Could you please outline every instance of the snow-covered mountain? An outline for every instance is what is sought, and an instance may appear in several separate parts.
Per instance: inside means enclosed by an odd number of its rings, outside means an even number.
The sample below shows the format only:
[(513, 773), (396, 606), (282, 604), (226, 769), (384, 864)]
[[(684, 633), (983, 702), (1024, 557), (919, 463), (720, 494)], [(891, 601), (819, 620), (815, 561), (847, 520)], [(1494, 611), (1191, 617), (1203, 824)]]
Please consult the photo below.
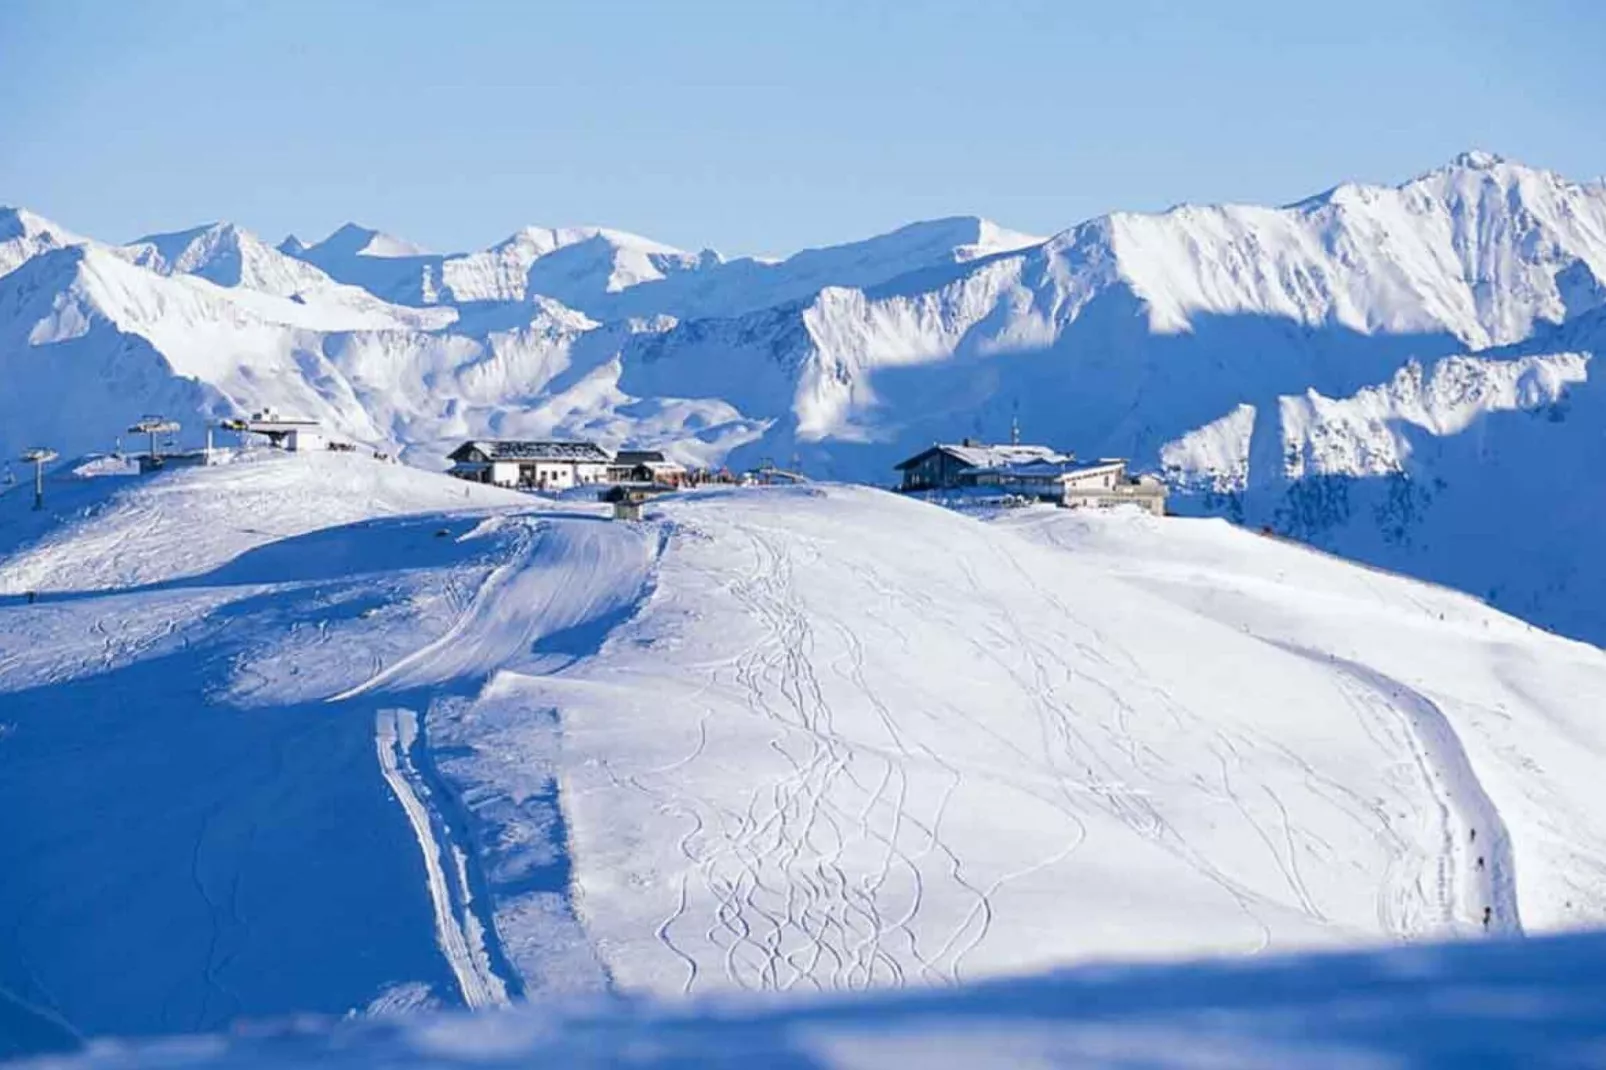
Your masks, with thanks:
[(413, 305), (484, 302), (524, 302), (539, 294), (589, 311), (623, 289), (696, 268), (714, 255), (690, 255), (633, 234), (599, 228), (561, 228), (525, 227), (487, 250), (447, 256), (425, 253), (398, 239), (348, 223), (321, 242), (308, 246), (291, 237), (279, 249), (325, 269), (335, 278), (363, 287), (386, 299)]
[[(1572, 458), (1593, 455), (1586, 395), (1606, 294), (1606, 189), (1474, 151), (1396, 187), (1347, 184), (1283, 208), (1182, 206), (1156, 215), (1113, 213), (1041, 241), (972, 217), (919, 223), (880, 237), (766, 261), (683, 251), (602, 228), (524, 229), (485, 251), (436, 256), (398, 238), (352, 225), (311, 246), (290, 238), (277, 251), (228, 224), (112, 248), (86, 242), (26, 212), (0, 218), (0, 354), (13, 389), (0, 400), (0, 450), (46, 441), (67, 453), (104, 444), (139, 409), (216, 414), (270, 403), (323, 419), (338, 433), (436, 467), (454, 440), (472, 435), (567, 435), (660, 446), (692, 464), (794, 457), (813, 475), (886, 482), (893, 462), (936, 439), (1002, 437), (1017, 419), (1028, 437), (1086, 454), (1125, 455), (1175, 476), (1183, 510), (1222, 510), (1373, 559), (1452, 517), (1435, 481), (1472, 488), (1476, 472), (1426, 471), (1432, 443), (1476, 466), (1487, 429), (1533, 425), (1523, 459), (1507, 458), (1537, 497), (1560, 502), (1588, 475)], [(1479, 554), (1514, 561), (1541, 555), (1577, 579), (1606, 575), (1570, 536), (1510, 520)], [(1309, 521), (1338, 476), (1392, 503), (1408, 483), (1414, 510), (1353, 508), (1345, 524)], [(1536, 593), (1468, 566), (1446, 572), (1390, 550), (1389, 561), (1485, 593), (1497, 587), (1527, 607)], [(1606, 636), (1606, 614), (1598, 622), (1546, 618), (1579, 634)], [(1578, 412), (1573, 421), (1528, 418), (1535, 409)]]
[(525, 228), (487, 250), (447, 256), (426, 254), (405, 241), (350, 223), (310, 247), (292, 236), (279, 249), (319, 266), (334, 277), (403, 304), (524, 302), (538, 295), (558, 300), (600, 320), (662, 316), (684, 319), (735, 315), (796, 301), (829, 286), (869, 286), (919, 268), (963, 262), (1036, 244), (1043, 240), (1008, 230), (986, 220), (966, 217), (916, 223), (889, 234), (842, 246), (807, 250), (781, 261), (743, 258), (729, 261), (710, 249), (693, 255), (633, 234), (600, 228)]
[(0, 277), (35, 256), (70, 245), (83, 244), (83, 239), (32, 213), (21, 209), (0, 207)]
[(1161, 459), (1186, 511), (1220, 513), (1254, 526), (1266, 526), (1350, 557), (1457, 586), (1543, 625), (1598, 642), (1606, 641), (1606, 571), (1591, 547), (1606, 518), (1606, 501), (1595, 491), (1593, 474), (1606, 460), (1606, 395), (1599, 378), (1599, 354), (1606, 353), (1606, 335), (1588, 331), (1590, 317), (1514, 349), (1405, 365), (1387, 381), (1335, 399), (1313, 391), (1280, 397), (1266, 411), (1247, 404), (1163, 447)]

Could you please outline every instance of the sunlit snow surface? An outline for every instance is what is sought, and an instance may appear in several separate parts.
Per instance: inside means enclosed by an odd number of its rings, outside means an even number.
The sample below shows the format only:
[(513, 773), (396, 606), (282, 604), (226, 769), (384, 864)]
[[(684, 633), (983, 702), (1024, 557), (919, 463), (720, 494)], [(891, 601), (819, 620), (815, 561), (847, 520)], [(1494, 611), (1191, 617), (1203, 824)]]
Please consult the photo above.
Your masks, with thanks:
[(238, 1020), (587, 996), (599, 988), (660, 997), (949, 984), (1079, 962), (1515, 934), (1600, 923), (1606, 897), (1606, 800), (1596, 783), (1606, 752), (1606, 654), (1541, 632), (1461, 595), (1357, 567), (1220, 523), (1031, 509), (978, 519), (862, 487), (740, 488), (659, 498), (641, 524), (352, 456), (274, 458), (160, 476), (55, 480), (42, 516), (17, 491), (0, 497), (0, 812), (27, 817), (0, 826), (0, 981), (7, 1035), (38, 1038), (214, 1031)]

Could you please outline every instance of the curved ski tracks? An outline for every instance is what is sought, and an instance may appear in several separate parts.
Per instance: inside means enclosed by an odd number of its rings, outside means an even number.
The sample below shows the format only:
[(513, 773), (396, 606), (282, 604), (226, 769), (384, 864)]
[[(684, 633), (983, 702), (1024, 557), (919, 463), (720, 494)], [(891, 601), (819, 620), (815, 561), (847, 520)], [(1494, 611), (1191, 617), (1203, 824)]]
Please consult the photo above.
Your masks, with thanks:
[[(1434, 701), (1401, 681), (1360, 663), (1286, 643), (1268, 640), (1273, 645), (1333, 669), (1358, 686), (1374, 708), (1389, 711), (1407, 733), (1416, 770), (1435, 800), (1440, 841), (1438, 857), (1430, 861), (1431, 875), (1419, 875), (1412, 880), (1419, 890), (1424, 883), (1431, 887), (1422, 897), (1435, 907), (1439, 916), (1428, 920), (1428, 930), (1485, 931), (1492, 935), (1521, 935), (1523, 931), (1516, 889), (1515, 868), (1509, 834), (1498, 810), (1483, 787), (1449, 718)], [(1404, 924), (1397, 904), (1379, 905), (1402, 935), (1425, 935)]]
[[(675, 904), (654, 928), (656, 940), (685, 967), (684, 989), (701, 988), (711, 967), (736, 989), (844, 988), (960, 979), (963, 960), (987, 939), (999, 886), (1064, 860), (1086, 839), (1085, 806), (1104, 810), (1149, 840), (1179, 855), (1235, 898), (1268, 944), (1271, 935), (1253, 908), (1258, 897), (1170, 836), (1162, 816), (1108, 770), (1083, 770), (1082, 726), (1058, 696), (1029, 631), (1006, 612), (1000, 637), (1026, 656), (1012, 671), (1037, 699), (1044, 743), (1059, 782), (1053, 804), (1066, 821), (1064, 845), (1025, 870), (975, 882), (943, 835), (944, 812), (963, 775), (903, 730), (866, 680), (863, 644), (851, 620), (836, 619), (825, 606), (805, 611), (793, 578), (797, 548), (755, 523), (740, 528), (752, 563), (729, 591), (760, 630), (727, 670), (754, 713), (775, 724), (773, 747), (790, 771), (750, 793), (742, 810), (707, 809), (646, 782), (669, 768), (622, 776), (607, 769), (616, 788), (647, 793), (688, 821), (678, 848), (688, 863)], [(1378, 904), (1386, 928), (1407, 937), (1451, 930), (1521, 933), (1509, 836), (1448, 720), (1431, 699), (1368, 667), (1267, 638), (1273, 645), (1326, 667), (1353, 687), (1359, 716), (1377, 721), (1397, 749), (1408, 742), (1413, 766), (1437, 804), (1438, 847), (1432, 857), (1408, 858), (1417, 841), (1399, 835), (1379, 811), (1399, 867)], [(449, 843), (445, 819), (431, 810), (429, 785), (410, 756), (420, 731), (410, 710), (381, 710), (376, 721), (376, 744), (385, 776), (406, 812), (424, 857), (440, 945), (470, 1007), (506, 1002), (510, 985), (498, 976), (494, 929), (473, 909), (463, 852)], [(520, 574), (533, 568), (539, 528), (521, 531), (505, 563), (491, 570), (446, 633), (336, 698), (425, 683), (482, 669), (529, 638), (528, 624), (502, 602), (525, 599)], [(821, 672), (849, 684), (885, 726), (886, 748), (851, 742), (836, 731)], [(1262, 829), (1245, 809), (1308, 915), (1322, 917), (1299, 872), (1285, 810), (1281, 826)], [(970, 895), (971, 905), (944, 935), (921, 923), (922, 904), (934, 878)], [(909, 776), (914, 767), (948, 779), (934, 807), (911, 808)], [(1239, 750), (1227, 733), (1217, 732), (1222, 777), (1216, 789), (1243, 809), (1229, 777)], [(1078, 624), (1074, 644), (1095, 663), (1125, 656)], [(1127, 704), (1112, 694), (1117, 720), (1101, 730), (1125, 736)], [(1153, 759), (1127, 739), (1128, 759), (1139, 770)], [(690, 903), (712, 898), (713, 913), (693, 922)], [(670, 768), (695, 762), (706, 740), (705, 723), (693, 751)], [(825, 635), (836, 656), (817, 662), (816, 645)], [(868, 573), (858, 579), (874, 588), (881, 579)], [(880, 862), (862, 869), (868, 851)]]

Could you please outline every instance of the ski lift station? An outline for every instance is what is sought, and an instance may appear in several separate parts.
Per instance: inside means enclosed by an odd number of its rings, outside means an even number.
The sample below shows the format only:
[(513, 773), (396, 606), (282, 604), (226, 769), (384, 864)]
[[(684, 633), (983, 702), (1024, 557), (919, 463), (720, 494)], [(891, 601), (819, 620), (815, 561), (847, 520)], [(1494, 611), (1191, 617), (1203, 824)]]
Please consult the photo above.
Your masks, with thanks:
[(254, 413), (245, 418), (225, 420), (219, 426), (244, 434), (264, 436), (273, 447), (293, 452), (304, 452), (325, 449), (326, 444), (318, 421), (284, 416), (273, 409), (269, 408)]

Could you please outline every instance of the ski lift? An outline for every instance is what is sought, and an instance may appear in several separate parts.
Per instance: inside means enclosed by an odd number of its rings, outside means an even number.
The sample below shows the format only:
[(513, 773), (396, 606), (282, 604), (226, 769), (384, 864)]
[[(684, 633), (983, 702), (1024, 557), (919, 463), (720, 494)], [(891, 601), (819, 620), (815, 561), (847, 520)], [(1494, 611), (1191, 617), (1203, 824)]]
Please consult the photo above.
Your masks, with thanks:
[[(157, 436), (174, 434), (180, 430), (181, 426), (177, 421), (169, 420), (158, 414), (148, 414), (127, 429), (129, 434), (143, 434), (149, 437), (149, 464), (154, 467), (160, 467), (160, 456), (158, 450)], [(169, 440), (165, 444), (170, 447), (175, 444)]]
[(44, 466), (58, 458), (57, 452), (47, 447), (35, 447), (27, 450), (21, 455), (21, 461), (34, 465), (35, 479), (34, 510), (39, 510), (43, 509), (43, 474)]

